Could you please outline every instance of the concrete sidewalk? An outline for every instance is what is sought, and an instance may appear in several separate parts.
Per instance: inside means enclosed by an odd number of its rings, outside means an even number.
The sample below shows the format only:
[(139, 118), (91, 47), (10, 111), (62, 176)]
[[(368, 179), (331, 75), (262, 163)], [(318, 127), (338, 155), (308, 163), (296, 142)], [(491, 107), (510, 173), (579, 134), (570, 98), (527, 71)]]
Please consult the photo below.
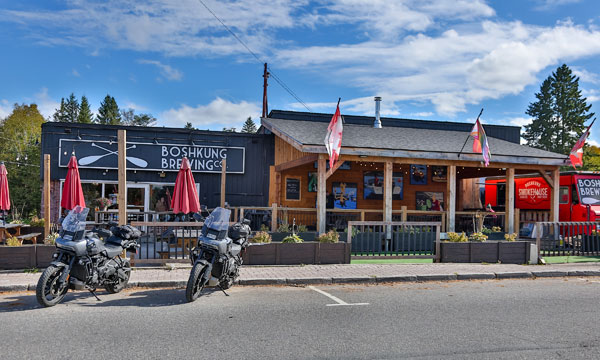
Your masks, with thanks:
[[(434, 264), (376, 264), (330, 265), (282, 266), (242, 266), (239, 285), (289, 285), (345, 283), (375, 283), (417, 281), (442, 281), (484, 279), (524, 278), (547, 277), (584, 276), (600, 276), (600, 263), (584, 263), (541, 265), (478, 264), (432, 263)], [(190, 271), (190, 267), (169, 270), (165, 268), (134, 269), (129, 283), (129, 287), (185, 287)], [(0, 274), (0, 292), (34, 290), (41, 273), (4, 272)]]

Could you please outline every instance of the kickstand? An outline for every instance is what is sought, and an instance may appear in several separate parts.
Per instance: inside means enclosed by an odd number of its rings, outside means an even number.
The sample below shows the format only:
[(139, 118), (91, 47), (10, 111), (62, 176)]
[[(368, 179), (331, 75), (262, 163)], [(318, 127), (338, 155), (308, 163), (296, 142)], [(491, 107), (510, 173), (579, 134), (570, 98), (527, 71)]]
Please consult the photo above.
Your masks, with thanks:
[(226, 292), (220, 284), (219, 286), (220, 290), (227, 296), (228, 296), (230, 295), (226, 293)]
[(92, 295), (94, 295), (97, 300), (97, 301), (101, 301), (101, 299), (96, 295), (95, 290), (91, 290), (91, 289), (89, 290)]

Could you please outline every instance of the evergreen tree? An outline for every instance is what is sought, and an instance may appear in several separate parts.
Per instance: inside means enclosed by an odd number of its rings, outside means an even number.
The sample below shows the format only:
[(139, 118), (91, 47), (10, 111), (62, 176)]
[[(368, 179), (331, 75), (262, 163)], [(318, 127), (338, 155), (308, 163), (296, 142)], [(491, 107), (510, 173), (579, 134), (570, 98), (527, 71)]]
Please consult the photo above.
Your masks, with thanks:
[(93, 115), (90, 108), (89, 103), (86, 97), (87, 96), (82, 96), (81, 101), (78, 118), (77, 117), (77, 122), (80, 123), (84, 123), (88, 124), (93, 122)]
[(66, 114), (65, 103), (64, 98), (61, 98), (61, 102), (60, 107), (59, 109), (55, 109), (55, 113), (53, 115), (53, 120), (56, 122), (65, 122), (66, 120)]
[(191, 122), (187, 122), (185, 126), (184, 125), (184, 129), (194, 129), (194, 128)]
[(68, 122), (73, 123), (77, 122), (79, 114), (79, 104), (73, 93), (71, 93), (69, 97), (65, 103), (65, 121)]
[(590, 113), (591, 104), (587, 106), (586, 99), (582, 97), (579, 88), (579, 78), (575, 76), (567, 65), (563, 64), (545, 80), (536, 96), (537, 101), (529, 104), (526, 114), (533, 117), (532, 123), (525, 126), (523, 137), (530, 146), (558, 153), (568, 154), (574, 144), (581, 135), (585, 128), (585, 122), (594, 116), (594, 113)]
[(107, 94), (100, 106), (98, 110), (98, 114), (96, 118), (96, 123), (100, 124), (109, 125), (117, 125), (121, 124), (121, 114), (115, 99), (111, 96)]
[(243, 126), (241, 130), (242, 133), (256, 133), (257, 130), (256, 125), (252, 119), (251, 117), (248, 117)]

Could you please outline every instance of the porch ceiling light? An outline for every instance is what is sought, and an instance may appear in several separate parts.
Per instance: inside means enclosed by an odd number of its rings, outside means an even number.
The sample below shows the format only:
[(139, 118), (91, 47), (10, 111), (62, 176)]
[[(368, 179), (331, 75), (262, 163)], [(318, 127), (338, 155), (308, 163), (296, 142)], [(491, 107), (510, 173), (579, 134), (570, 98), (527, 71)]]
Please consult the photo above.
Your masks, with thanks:
[(369, 156), (365, 155), (359, 155), (359, 158), (366, 158)]

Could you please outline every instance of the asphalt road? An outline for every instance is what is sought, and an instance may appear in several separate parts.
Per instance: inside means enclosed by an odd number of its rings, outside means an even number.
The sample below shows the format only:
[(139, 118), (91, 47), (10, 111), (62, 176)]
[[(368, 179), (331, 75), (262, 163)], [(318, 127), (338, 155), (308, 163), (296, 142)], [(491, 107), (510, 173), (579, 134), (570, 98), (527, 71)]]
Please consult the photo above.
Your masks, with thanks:
[(210, 291), (194, 303), (185, 303), (183, 290), (128, 290), (115, 296), (100, 292), (101, 303), (85, 292), (69, 293), (63, 304), (47, 309), (38, 308), (33, 292), (0, 294), (0, 359), (63, 358), (124, 359), (228, 359), (389, 359), (408, 358), (431, 359), (497, 359), (530, 358), (559, 359), (600, 358), (600, 338), (599, 307), (600, 278), (550, 279), (423, 283), (384, 285), (326, 285), (310, 287), (234, 287), (227, 298), (222, 292)]

